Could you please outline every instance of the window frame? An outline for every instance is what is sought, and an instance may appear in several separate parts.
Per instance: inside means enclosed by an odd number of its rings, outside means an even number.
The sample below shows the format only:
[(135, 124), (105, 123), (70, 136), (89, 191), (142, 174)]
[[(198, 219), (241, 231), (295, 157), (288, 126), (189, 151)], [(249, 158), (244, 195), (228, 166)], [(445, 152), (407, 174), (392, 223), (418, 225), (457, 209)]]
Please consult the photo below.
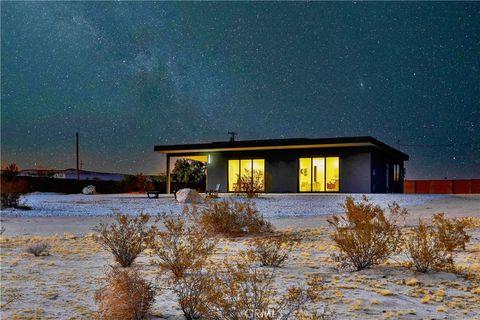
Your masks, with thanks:
[(229, 162), (232, 161), (238, 161), (239, 168), (238, 166), (239, 171), (238, 171), (241, 176), (242, 172), (241, 170), (242, 168), (241, 162), (246, 160), (250, 161), (251, 178), (253, 181), (253, 161), (256, 160), (263, 160), (263, 190), (260, 192), (265, 192), (266, 188), (266, 178), (265, 180), (266, 172), (266, 162), (265, 158), (260, 158), (254, 157), (256, 158), (238, 158), (228, 159), (227, 162), (227, 193), (235, 193), (239, 192), (234, 190), (230, 191), (230, 166)]
[[(313, 156), (301, 156), (297, 158), (297, 192), (300, 193), (340, 193), (341, 171), (341, 157), (337, 155), (326, 155), (322, 156), (317, 155)], [(327, 171), (327, 158), (338, 158), (338, 191), (329, 191), (327, 188), (327, 181), (326, 177)], [(313, 158), (324, 158), (324, 191), (313, 191)], [(300, 191), (300, 159), (310, 159), (310, 191)]]

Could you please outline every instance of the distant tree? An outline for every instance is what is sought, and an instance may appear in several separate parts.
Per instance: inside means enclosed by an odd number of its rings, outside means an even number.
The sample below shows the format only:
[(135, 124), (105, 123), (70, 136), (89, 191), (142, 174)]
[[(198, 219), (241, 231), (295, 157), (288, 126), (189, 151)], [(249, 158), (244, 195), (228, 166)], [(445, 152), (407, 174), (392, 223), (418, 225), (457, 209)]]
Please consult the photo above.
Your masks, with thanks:
[(205, 165), (203, 162), (186, 159), (180, 159), (176, 161), (174, 168), (171, 173), (172, 182), (177, 183), (182, 185), (197, 184), (201, 184), (206, 182)]
[(12, 181), (13, 180), (17, 177), (19, 170), (18, 166), (14, 163), (10, 163), (12, 164), (7, 165), (2, 168), (2, 180), (8, 181)]
[(150, 185), (152, 184), (148, 177), (140, 173), (141, 174), (131, 175), (127, 175), (119, 182), (119, 186), (122, 191), (125, 192), (144, 192), (148, 190), (152, 190), (154, 188)]

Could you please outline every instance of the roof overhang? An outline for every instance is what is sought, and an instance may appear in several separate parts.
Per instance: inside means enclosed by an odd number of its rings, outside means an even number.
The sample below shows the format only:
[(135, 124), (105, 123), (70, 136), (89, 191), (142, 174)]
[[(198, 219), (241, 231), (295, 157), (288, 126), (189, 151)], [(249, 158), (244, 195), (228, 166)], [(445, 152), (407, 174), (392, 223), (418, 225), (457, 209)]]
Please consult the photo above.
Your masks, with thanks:
[(317, 144), (295, 145), (272, 146), (252, 147), (226, 147), (220, 148), (198, 149), (190, 149), (168, 150), (155, 150), (161, 153), (168, 154), (198, 153), (203, 153), (225, 151), (237, 151), (260, 150), (272, 150), (295, 149), (320, 148), (348, 147), (369, 146), (375, 146), (374, 144), (368, 143), (346, 143), (342, 144)]
[(387, 145), (382, 142), (371, 137), (351, 137), (349, 138), (334, 138), (312, 139), (283, 139), (261, 140), (252, 140), (229, 142), (231, 141), (194, 144), (185, 144), (173, 145), (155, 146), (154, 151), (174, 156), (184, 154), (188, 154), (192, 155), (213, 152), (243, 151), (256, 150), (277, 150), (300, 149), (323, 148), (361, 147), (372, 147), (391, 154), (404, 160), (408, 160), (409, 156), (402, 152)]

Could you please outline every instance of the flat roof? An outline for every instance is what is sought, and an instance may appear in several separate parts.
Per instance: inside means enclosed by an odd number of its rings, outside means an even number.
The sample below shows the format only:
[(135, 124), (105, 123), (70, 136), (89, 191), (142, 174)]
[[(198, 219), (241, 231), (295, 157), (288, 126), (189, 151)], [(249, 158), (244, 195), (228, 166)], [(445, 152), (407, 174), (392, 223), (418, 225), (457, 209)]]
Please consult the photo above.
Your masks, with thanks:
[(166, 154), (199, 153), (221, 151), (265, 150), (297, 149), (310, 148), (345, 147), (355, 147), (366, 146), (375, 147), (383, 151), (394, 155), (405, 160), (409, 159), (408, 155), (370, 136), (362, 136), (360, 137), (346, 137), (324, 138), (317, 138), (313, 139), (307, 138), (279, 139), (252, 140), (236, 141), (225, 141), (205, 143), (191, 144), (163, 145), (158, 145), (154, 147), (154, 151)]

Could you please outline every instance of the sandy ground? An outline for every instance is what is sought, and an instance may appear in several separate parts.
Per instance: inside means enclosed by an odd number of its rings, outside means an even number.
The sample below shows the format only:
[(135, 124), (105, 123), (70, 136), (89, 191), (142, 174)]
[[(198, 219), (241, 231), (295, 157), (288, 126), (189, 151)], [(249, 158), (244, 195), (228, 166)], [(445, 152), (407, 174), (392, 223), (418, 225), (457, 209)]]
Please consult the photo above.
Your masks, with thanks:
[[(60, 215), (50, 216), (21, 216), (32, 212), (15, 210), (15, 214), (1, 214), (1, 222), (6, 228), (4, 235), (50, 235), (68, 233), (81, 236), (90, 233), (96, 225), (112, 221), (111, 215), (115, 212), (112, 208), (107, 215), (82, 215), (64, 216)], [(471, 217), (480, 216), (480, 195), (455, 195), (445, 196), (428, 197), (426, 202), (419, 205), (408, 205), (409, 201), (405, 207), (410, 211), (406, 222), (408, 225), (417, 223), (419, 218), (428, 218), (435, 213), (443, 212), (450, 217)], [(338, 204), (343, 198), (334, 202), (336, 206), (335, 210), (330, 213), (330, 205), (325, 210), (319, 209), (323, 206), (316, 203), (324, 203), (326, 198), (322, 195), (312, 197), (301, 195), (297, 197), (290, 195), (288, 197), (295, 199), (295, 202), (304, 199), (309, 205), (312, 211), (318, 210), (318, 214), (313, 215), (291, 216), (284, 214), (277, 216), (270, 213), (265, 216), (278, 228), (306, 228), (326, 226), (326, 220), (329, 215), (342, 213)], [(158, 199), (145, 199), (144, 195), (108, 195), (104, 198), (90, 197), (90, 202), (82, 199), (81, 206), (104, 206), (108, 199), (129, 199), (129, 205), (134, 199), (132, 209), (135, 213), (143, 211), (137, 208), (142, 205), (149, 206), (160, 204), (161, 208), (167, 207), (164, 203), (180, 212), (183, 206), (175, 203), (171, 196)], [(257, 199), (256, 203), (260, 212), (283, 210), (288, 211), (285, 204), (281, 203), (274, 208), (265, 206), (266, 199)], [(155, 213), (164, 212), (173, 212), (173, 210), (156, 209)], [(52, 194), (51, 196), (62, 199), (67, 196)], [(69, 198), (72, 203), (79, 203), (77, 198)], [(69, 203), (64, 200), (56, 200), (65, 205)], [(275, 203), (275, 198), (282, 196), (276, 195), (272, 202)], [(398, 201), (394, 196), (393, 200)], [(52, 201), (49, 197), (47, 201)]]
[[(408, 225), (416, 223), (419, 217), (426, 218), (437, 212), (444, 212), (451, 217), (476, 217), (476, 226), (468, 231), (473, 236), (465, 251), (456, 253), (455, 259), (460, 271), (456, 273), (441, 273), (419, 274), (406, 268), (403, 262), (405, 257), (396, 257), (383, 265), (359, 272), (350, 272), (337, 269), (330, 257), (335, 249), (330, 239), (326, 221), (327, 215), (295, 217), (268, 218), (279, 229), (291, 229), (302, 232), (306, 239), (295, 248), (285, 266), (279, 269), (277, 279), (279, 288), (284, 288), (286, 283), (302, 283), (307, 275), (320, 275), (325, 283), (324, 303), (334, 310), (338, 319), (480, 319), (480, 196), (452, 196), (436, 198), (419, 205), (407, 206), (411, 215), (407, 221)], [(106, 216), (68, 217), (17, 217), (9, 215), (2, 217), (2, 224), (7, 229), (1, 239), (1, 319), (90, 319), (95, 309), (93, 294), (103, 278), (105, 266), (113, 263), (111, 255), (99, 247), (92, 237), (92, 228), (100, 222), (108, 222), (111, 218)], [(154, 318), (167, 319), (183, 319), (173, 296), (166, 292), (158, 296), (152, 314)], [(26, 245), (33, 241), (48, 241), (51, 245), (50, 256), (34, 257), (24, 252)], [(248, 239), (223, 240), (218, 246), (217, 258), (243, 248)], [(147, 278), (155, 282), (156, 269), (152, 262), (153, 258), (145, 254), (138, 261)]]

